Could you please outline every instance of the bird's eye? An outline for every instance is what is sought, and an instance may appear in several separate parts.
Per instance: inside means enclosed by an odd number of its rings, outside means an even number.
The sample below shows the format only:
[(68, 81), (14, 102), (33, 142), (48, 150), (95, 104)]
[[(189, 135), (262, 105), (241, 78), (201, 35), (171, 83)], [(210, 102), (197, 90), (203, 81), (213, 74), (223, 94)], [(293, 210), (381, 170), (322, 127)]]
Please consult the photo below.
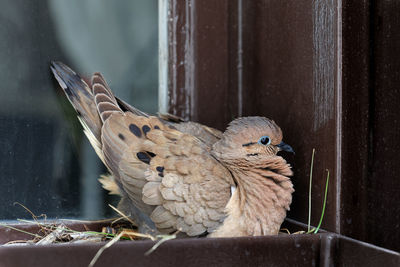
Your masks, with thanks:
[(262, 136), (258, 141), (259, 144), (265, 145), (269, 145), (271, 142), (270, 138), (268, 137), (270, 136)]

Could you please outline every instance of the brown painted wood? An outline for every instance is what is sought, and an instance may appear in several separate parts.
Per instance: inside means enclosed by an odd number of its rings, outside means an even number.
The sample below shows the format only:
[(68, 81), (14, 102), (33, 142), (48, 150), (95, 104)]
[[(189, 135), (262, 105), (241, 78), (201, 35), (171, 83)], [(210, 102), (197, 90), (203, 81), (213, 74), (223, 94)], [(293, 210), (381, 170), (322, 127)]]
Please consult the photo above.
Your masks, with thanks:
[[(148, 240), (119, 241), (103, 251), (95, 266), (108, 266), (112, 265), (123, 266), (260, 266), (398, 266), (400, 262), (400, 254), (349, 238), (330, 233), (323, 234), (305, 234), (255, 237), (223, 238), (216, 239), (208, 238), (184, 238), (168, 241), (160, 245), (149, 255), (144, 254), (154, 246), (155, 242)], [(85, 243), (62, 243), (45, 245), (9, 246), (0, 246), (1, 266), (87, 266), (99, 250), (104, 246), (106, 242), (87, 242)], [(31, 236), (12, 230), (0, 227), (0, 244), (13, 240), (31, 239)], [(66, 224), (70, 228), (79, 231), (100, 231), (104, 224), (89, 222), (84, 224), (74, 223)], [(41, 231), (37, 224), (18, 224), (13, 226), (35, 234)]]
[(342, 44), (342, 128), (342, 154), (341, 159), (342, 171), (341, 188), (340, 223), (341, 233), (362, 240), (366, 240), (366, 227), (365, 218), (368, 210), (366, 189), (367, 187), (368, 171), (370, 119), (370, 89), (371, 91), (370, 74), (371, 65), (370, 58), (370, 8), (369, 1), (344, 1), (343, 6), (342, 35), (343, 33)]
[(370, 144), (368, 179), (366, 189), (367, 198), (366, 235), (366, 240), (375, 244), (400, 251), (400, 158), (398, 153), (400, 149), (400, 59), (400, 1), (378, 1), (373, 5), (372, 22), (373, 45), (371, 50), (373, 66), (371, 77), (373, 90), (370, 101), (370, 124), (371, 130), (369, 138)]
[(289, 217), (307, 223), (309, 170), (312, 148), (317, 150), (314, 166), (312, 224), (317, 225), (321, 211), (326, 170), (330, 169), (331, 179), (329, 185), (328, 203), (323, 225), (325, 229), (394, 249), (400, 249), (399, 225), (400, 189), (395, 179), (400, 165), (396, 154), (398, 150), (400, 126), (397, 119), (399, 115), (399, 63), (398, 54), (400, 26), (398, 16), (399, 6), (394, 0), (372, 5), (369, 1), (346, 1), (332, 0), (310, 1), (245, 1), (241, 0), (204, 2), (175, 0), (170, 3), (171, 16), (177, 23), (169, 23), (170, 36), (181, 36), (170, 47), (170, 70), (174, 70), (174, 62), (183, 62), (175, 72), (169, 72), (170, 112), (191, 119), (222, 129), (236, 116), (260, 115), (274, 119), (283, 129), (285, 141), (293, 146), (296, 152), (296, 156), (284, 155), (292, 163), (295, 174), (293, 181), (296, 189)]
[(236, 8), (233, 4), (237, 1), (210, 1), (206, 5), (199, 1), (189, 0), (185, 1), (171, 0), (168, 9), (169, 19), (168, 30), (170, 39), (168, 80), (169, 90), (169, 112), (184, 118), (202, 122), (223, 129), (230, 120), (237, 114), (236, 110), (230, 110), (232, 102), (234, 107), (237, 101), (235, 97), (235, 83), (231, 83), (230, 78), (236, 79), (236, 75), (231, 73), (235, 58), (229, 53), (237, 49), (230, 49), (231, 45), (236, 46), (235, 36), (230, 35), (231, 31), (235, 31), (234, 27), (231, 28), (227, 26), (236, 24), (229, 11)]

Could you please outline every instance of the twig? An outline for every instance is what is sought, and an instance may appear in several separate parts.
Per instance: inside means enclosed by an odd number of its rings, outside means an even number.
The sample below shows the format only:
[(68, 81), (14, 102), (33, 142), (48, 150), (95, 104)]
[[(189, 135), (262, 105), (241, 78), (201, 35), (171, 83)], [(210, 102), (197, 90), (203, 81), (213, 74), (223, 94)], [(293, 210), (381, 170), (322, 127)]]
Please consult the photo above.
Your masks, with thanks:
[(89, 220), (70, 219), (58, 219), (61, 221), (73, 222), (77, 223), (75, 222), (82, 223), (106, 223), (114, 221), (115, 219), (119, 219), (119, 217), (115, 217), (115, 218), (104, 219), (91, 221)]
[(60, 225), (53, 231), (43, 238), (34, 244), (39, 245), (45, 245), (54, 243), (61, 235), (67, 229), (62, 225)]
[(283, 233), (287, 232), (285, 233), (290, 235), (291, 234), (289, 230), (290, 229), (285, 228), (281, 228), (280, 231), (280, 233), (285, 234)]
[(12, 245), (27, 245), (32, 241), (22, 240), (14, 240), (10, 241), (4, 244), (5, 246)]
[(125, 219), (129, 221), (131, 224), (136, 226), (137, 224), (130, 218), (122, 212), (110, 204), (108, 204), (109, 206), (110, 207), (119, 214)]
[(176, 237), (177, 233), (179, 233), (179, 230), (174, 233), (175, 234), (169, 235), (159, 235), (156, 237), (161, 237), (161, 240), (160, 240), (150, 249), (143, 255), (147, 256), (149, 255), (153, 252), (163, 243), (169, 240), (177, 238)]
[(99, 249), (93, 258), (88, 266), (89, 267), (93, 267), (101, 255), (104, 251), (105, 250), (110, 247), (114, 244), (122, 237), (123, 233), (122, 231), (121, 233), (116, 236), (110, 241), (103, 246), (103, 247)]
[(14, 202), (13, 205), (18, 205), (22, 207), (24, 209), (29, 213), (30, 213), (35, 222), (39, 225), (38, 218), (39, 217), (43, 217), (45, 222), (47, 218), (46, 214), (42, 214), (38, 216), (35, 215), (32, 211), (22, 204), (18, 202)]
[(1, 226), (17, 231), (30, 235), (31, 235), (38, 238), (42, 238), (42, 236), (28, 232), (17, 228), (13, 227), (9, 225), (0, 223), (0, 227)]

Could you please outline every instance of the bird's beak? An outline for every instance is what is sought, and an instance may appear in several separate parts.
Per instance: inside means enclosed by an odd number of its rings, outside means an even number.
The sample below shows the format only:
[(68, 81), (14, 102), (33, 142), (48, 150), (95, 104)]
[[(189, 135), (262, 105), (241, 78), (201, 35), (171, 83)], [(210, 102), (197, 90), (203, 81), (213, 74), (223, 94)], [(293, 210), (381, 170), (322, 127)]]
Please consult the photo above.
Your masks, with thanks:
[(287, 144), (282, 141), (281, 143), (276, 146), (281, 150), (279, 151), (284, 151), (289, 152), (295, 154), (294, 150), (293, 149), (290, 145)]

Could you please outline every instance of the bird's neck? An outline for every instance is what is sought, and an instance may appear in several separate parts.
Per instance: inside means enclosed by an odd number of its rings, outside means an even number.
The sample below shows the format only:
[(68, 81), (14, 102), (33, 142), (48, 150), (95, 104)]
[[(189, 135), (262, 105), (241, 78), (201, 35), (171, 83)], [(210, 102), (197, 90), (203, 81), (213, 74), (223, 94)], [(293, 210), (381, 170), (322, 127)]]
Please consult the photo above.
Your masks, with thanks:
[(213, 236), (231, 236), (231, 232), (237, 232), (237, 228), (241, 230), (238, 235), (264, 235), (277, 234), (289, 208), (292, 200), (292, 192), (294, 191), (292, 183), (288, 177), (292, 175), (290, 167), (283, 158), (276, 156), (271, 164), (261, 166), (257, 166), (247, 163), (242, 166), (238, 163), (231, 165), (230, 169), (237, 184), (237, 189), (231, 198), (227, 206), (227, 213), (228, 215), (223, 224), (216, 232)]

